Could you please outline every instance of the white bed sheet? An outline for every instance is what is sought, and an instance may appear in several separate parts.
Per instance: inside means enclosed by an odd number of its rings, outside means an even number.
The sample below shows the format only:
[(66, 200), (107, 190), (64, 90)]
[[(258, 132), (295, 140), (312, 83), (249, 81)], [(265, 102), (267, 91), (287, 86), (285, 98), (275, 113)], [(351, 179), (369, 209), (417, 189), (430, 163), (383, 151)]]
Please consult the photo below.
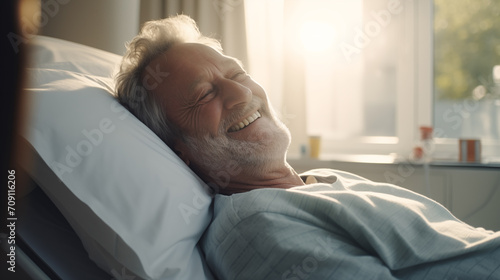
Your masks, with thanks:
[(320, 180), (337, 179), (333, 184), (321, 183), (286, 190), (278, 189), (263, 189), (230, 196), (217, 196), (215, 200), (215, 217), (202, 242), (209, 265), (220, 279), (500, 279), (500, 233), (472, 227), (458, 220), (441, 205), (416, 193), (388, 184), (375, 183), (346, 172), (327, 170), (311, 171)]

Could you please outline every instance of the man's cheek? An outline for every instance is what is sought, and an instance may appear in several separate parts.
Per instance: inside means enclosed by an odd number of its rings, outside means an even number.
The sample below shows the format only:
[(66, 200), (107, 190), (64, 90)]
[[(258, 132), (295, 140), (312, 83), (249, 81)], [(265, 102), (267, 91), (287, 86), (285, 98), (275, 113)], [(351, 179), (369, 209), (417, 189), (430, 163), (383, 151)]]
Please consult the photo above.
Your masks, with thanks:
[(264, 143), (266, 142), (275, 140), (274, 137), (275, 133), (276, 133), (278, 128), (274, 125), (270, 119), (263, 117), (265, 118), (261, 118), (254, 124), (256, 125), (253, 129), (254, 133), (249, 134), (249, 136), (248, 140), (252, 142), (259, 142)]
[(210, 102), (202, 106), (196, 116), (198, 127), (196, 130), (212, 136), (219, 136), (220, 134), (225, 135), (226, 133), (226, 124), (223, 118), (222, 106), (218, 100), (215, 99)]

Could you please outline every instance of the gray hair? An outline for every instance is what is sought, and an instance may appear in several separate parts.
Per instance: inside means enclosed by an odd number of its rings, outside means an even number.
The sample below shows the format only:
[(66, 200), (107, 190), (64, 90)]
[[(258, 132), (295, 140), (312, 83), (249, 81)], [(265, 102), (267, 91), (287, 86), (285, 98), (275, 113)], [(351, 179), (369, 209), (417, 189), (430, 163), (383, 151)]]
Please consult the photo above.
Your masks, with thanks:
[(159, 103), (151, 91), (152, 89), (143, 84), (142, 76), (150, 62), (158, 56), (162, 54), (174, 45), (180, 43), (200, 43), (211, 47), (222, 54), (222, 48), (220, 42), (215, 39), (203, 36), (200, 32), (194, 20), (185, 15), (178, 15), (168, 18), (146, 22), (138, 35), (129, 42), (121, 63), (119, 71), (116, 77), (116, 94), (118, 101), (162, 139), (168, 146), (173, 147), (175, 139), (183, 139), (180, 130), (167, 119), (163, 107)]

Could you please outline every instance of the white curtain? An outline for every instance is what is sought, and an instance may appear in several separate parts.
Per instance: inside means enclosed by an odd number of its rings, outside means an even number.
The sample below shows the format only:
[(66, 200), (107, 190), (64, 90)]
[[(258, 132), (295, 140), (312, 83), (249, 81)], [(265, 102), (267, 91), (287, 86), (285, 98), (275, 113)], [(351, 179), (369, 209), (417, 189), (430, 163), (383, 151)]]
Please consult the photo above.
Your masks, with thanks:
[(140, 3), (140, 25), (147, 21), (164, 18), (170, 16), (180, 14), (188, 15), (196, 21), (202, 34), (217, 38), (221, 41), (225, 54), (238, 58), (245, 66), (248, 63), (246, 37), (245, 15), (244, 4), (242, 0), (142, 0)]

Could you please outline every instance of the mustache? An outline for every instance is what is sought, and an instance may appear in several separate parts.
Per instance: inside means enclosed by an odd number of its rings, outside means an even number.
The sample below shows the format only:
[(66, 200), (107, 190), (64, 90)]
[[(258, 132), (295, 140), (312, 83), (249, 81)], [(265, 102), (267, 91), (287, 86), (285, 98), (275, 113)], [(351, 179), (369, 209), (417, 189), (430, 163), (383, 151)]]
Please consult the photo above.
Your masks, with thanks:
[(260, 114), (266, 113), (267, 115), (267, 110), (264, 108), (263, 103), (259, 98), (255, 97), (252, 101), (243, 108), (237, 109), (225, 118), (221, 123), (218, 130), (218, 135), (224, 135), (229, 127), (236, 122), (248, 116), (255, 111), (258, 110), (262, 113)]

